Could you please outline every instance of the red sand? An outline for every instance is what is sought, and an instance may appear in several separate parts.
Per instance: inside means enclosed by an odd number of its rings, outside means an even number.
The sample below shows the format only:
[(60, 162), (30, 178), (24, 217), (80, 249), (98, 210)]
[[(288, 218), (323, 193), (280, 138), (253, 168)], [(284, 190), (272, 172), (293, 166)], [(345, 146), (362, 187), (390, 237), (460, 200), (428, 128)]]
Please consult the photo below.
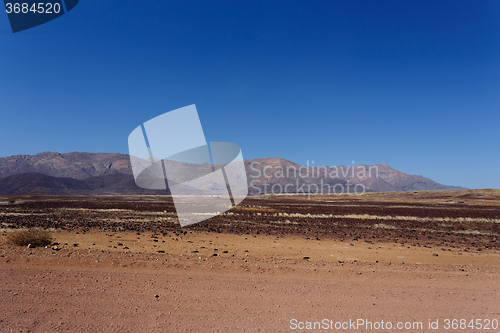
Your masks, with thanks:
[[(168, 254), (151, 253), (154, 248), (147, 235), (138, 236), (146, 245), (139, 254), (139, 249), (104, 251), (107, 246), (132, 239), (132, 233), (118, 233), (108, 237), (103, 233), (80, 234), (61, 232), (55, 235), (60, 242), (70, 242), (61, 250), (21, 248), (9, 245), (1, 245), (0, 270), (0, 326), (4, 332), (46, 332), (50, 331), (95, 332), (237, 332), (246, 331), (279, 332), (293, 331), (293, 318), (301, 322), (327, 320), (346, 322), (361, 319), (379, 323), (422, 322), (424, 329), (414, 331), (427, 331), (429, 321), (439, 320), (439, 331), (444, 331), (445, 319), (500, 319), (499, 254), (491, 252), (458, 254), (458, 250), (442, 251), (438, 249), (396, 247), (391, 244), (346, 244), (336, 241), (307, 241), (286, 237), (278, 239), (266, 236), (256, 238), (232, 235), (199, 233), (188, 234), (178, 241), (170, 241)], [(199, 247), (203, 239), (208, 246), (198, 253), (187, 253), (189, 246)], [(370, 330), (363, 326), (356, 331), (384, 332), (388, 329)], [(275, 256), (265, 255), (267, 248), (275, 248)], [(83, 249), (90, 240), (96, 244), (91, 250)], [(307, 250), (311, 260), (301, 259)], [(72, 243), (79, 240), (79, 246), (72, 249)], [(219, 255), (214, 258), (214, 247)]]
[[(500, 310), (500, 191), (480, 190), (372, 194), (360, 197), (272, 198), (248, 198), (229, 213), (183, 229), (176, 224), (174, 206), (158, 196), (120, 196), (84, 197), (21, 196), (0, 198), (0, 220), (5, 228), (0, 236), (0, 332), (252, 332), (289, 332), (300, 327), (312, 329), (299, 331), (386, 332), (499, 332)], [(52, 228), (57, 248), (30, 248), (4, 244), (8, 233), (27, 227)], [(483, 325), (489, 323), (489, 329), (479, 329), (479, 319)], [(315, 322), (334, 328), (321, 330)], [(411, 329), (397, 329), (398, 325), (410, 325)], [(356, 326), (362, 319), (372, 324)], [(386, 219), (373, 219), (374, 214)]]

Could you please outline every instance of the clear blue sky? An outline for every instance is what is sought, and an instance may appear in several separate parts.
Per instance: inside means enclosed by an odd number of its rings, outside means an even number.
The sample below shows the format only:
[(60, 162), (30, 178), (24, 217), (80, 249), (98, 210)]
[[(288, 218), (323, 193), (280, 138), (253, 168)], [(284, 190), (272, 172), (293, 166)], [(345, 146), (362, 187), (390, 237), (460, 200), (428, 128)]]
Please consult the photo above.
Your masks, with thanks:
[(162, 113), (195, 103), (208, 141), (227, 141), (239, 144), (245, 158), (280, 157), (302, 164), (314, 160), (315, 165), (341, 165), (385, 163), (406, 173), (423, 175), (441, 183), (476, 188), (500, 188), (500, 1), (200, 1), (110, 1), (83, 0), (70, 12), (50, 23), (12, 35), (6, 14), (0, 14), (0, 156), (56, 151), (61, 153), (75, 151), (128, 153), (127, 137), (136, 126)]

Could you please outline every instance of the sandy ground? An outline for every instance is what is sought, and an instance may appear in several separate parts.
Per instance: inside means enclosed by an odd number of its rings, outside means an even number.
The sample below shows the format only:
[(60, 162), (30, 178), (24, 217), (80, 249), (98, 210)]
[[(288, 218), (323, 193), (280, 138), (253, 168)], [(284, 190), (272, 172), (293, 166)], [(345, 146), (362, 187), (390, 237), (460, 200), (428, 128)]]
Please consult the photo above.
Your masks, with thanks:
[[(57, 251), (47, 248), (28, 249), (5, 244), (0, 247), (0, 327), (3, 332), (237, 332), (245, 331), (285, 332), (326, 319), (329, 328), (324, 331), (397, 332), (396, 325), (418, 325), (407, 331), (445, 331), (446, 319), (484, 320), (500, 320), (500, 255), (493, 250), (479, 253), (464, 253), (454, 248), (432, 248), (400, 246), (388, 243), (342, 242), (335, 240), (317, 241), (290, 236), (238, 235), (189, 232), (181, 237), (155, 236), (151, 234), (90, 232), (82, 233), (60, 231), (53, 234), (61, 249)], [(374, 325), (383, 323), (385, 329), (346, 325), (359, 320), (369, 321)], [(438, 330), (429, 330), (429, 321), (438, 323)], [(394, 326), (392, 330), (387, 329), (388, 321)], [(317, 326), (308, 331), (323, 331)], [(469, 328), (458, 331), (479, 331)]]
[[(294, 331), (385, 332), (500, 332), (500, 191), (494, 190), (471, 191), (416, 192), (371, 194), (359, 197), (250, 197), (229, 212), (187, 228), (179, 228), (171, 200), (160, 196), (6, 196), (0, 198), (0, 332), (290, 332)], [(29, 227), (52, 229), (55, 244), (46, 248), (29, 248), (5, 244), (7, 234)]]

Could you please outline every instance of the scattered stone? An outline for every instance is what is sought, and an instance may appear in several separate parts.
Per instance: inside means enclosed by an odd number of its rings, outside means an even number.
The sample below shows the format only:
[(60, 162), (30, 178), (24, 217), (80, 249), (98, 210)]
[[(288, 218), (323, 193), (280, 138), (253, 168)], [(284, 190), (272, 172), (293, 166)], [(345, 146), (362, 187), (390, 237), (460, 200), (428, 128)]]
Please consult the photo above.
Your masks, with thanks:
[(311, 258), (307, 256), (305, 256), (304, 255), (303, 260), (308, 260)]
[(437, 257), (439, 255), (437, 253), (433, 253), (432, 255)]

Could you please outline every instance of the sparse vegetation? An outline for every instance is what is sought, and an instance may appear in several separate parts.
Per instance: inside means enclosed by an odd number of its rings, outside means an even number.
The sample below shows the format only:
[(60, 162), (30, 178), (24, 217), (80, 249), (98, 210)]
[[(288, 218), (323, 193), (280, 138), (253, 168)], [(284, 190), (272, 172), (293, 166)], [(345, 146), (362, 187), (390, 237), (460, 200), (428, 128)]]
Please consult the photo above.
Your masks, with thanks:
[(12, 203), (15, 203), (15, 200), (12, 199), (8, 202)]
[(52, 243), (52, 238), (50, 232), (46, 230), (38, 229), (27, 229), (29, 230), (18, 231), (11, 234), (7, 237), (7, 243), (22, 246), (26, 246), (30, 245), (34, 247), (43, 247), (47, 246)]

